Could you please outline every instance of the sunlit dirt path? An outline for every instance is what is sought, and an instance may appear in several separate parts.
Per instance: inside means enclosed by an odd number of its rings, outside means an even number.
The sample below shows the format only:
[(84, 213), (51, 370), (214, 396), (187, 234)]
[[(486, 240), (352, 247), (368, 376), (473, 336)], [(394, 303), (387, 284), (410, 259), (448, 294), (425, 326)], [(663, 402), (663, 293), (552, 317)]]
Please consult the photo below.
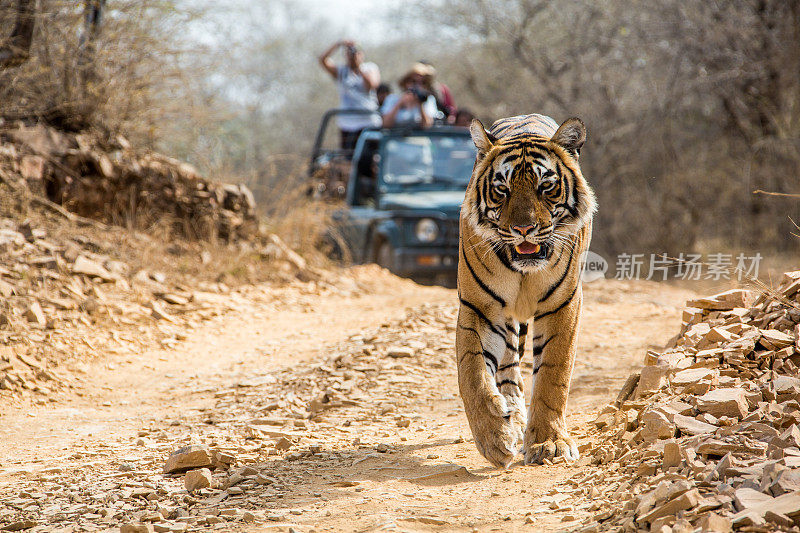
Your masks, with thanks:
[[(316, 294), (302, 287), (254, 289), (237, 300), (235, 309), (189, 335), (176, 349), (147, 352), (134, 359), (97, 361), (85, 369), (85, 388), (51, 406), (4, 411), (0, 425), (0, 513), (32, 517), (35, 531), (102, 530), (144, 518), (165, 531), (216, 529), (323, 531), (435, 530), (524, 531), (570, 530), (590, 511), (569, 506), (569, 494), (553, 488), (588, 464), (527, 467), (516, 464), (508, 472), (491, 468), (475, 451), (461, 405), (452, 361), (456, 291), (418, 285), (372, 270), (357, 280), (358, 290)], [(583, 444), (597, 410), (607, 403), (650, 346), (662, 344), (678, 329), (680, 305), (693, 293), (665, 285), (646, 282), (599, 281), (586, 285), (579, 354), (572, 385), (569, 422)], [(222, 487), (187, 496), (181, 478), (165, 478), (159, 471), (170, 451), (188, 442), (226, 447), (238, 458), (235, 468), (249, 466), (273, 481), (248, 482), (226, 489), (231, 473), (217, 475)], [(305, 384), (323, 376), (336, 406), (310, 416)], [(124, 492), (140, 485), (157, 487), (156, 497), (141, 499)], [(289, 448), (276, 450), (276, 434), (289, 436)], [(395, 347), (410, 348), (414, 355), (385, 356)], [(273, 433), (253, 430), (254, 420), (274, 427)], [(19, 494), (44, 493), (34, 506)]]

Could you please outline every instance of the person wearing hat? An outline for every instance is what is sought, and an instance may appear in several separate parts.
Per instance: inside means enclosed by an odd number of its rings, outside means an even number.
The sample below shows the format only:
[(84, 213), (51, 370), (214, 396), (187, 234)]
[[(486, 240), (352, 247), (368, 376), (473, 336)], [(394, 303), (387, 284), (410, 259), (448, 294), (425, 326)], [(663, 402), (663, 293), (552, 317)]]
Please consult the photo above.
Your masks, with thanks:
[(433, 123), (434, 118), (438, 118), (439, 113), (436, 104), (435, 97), (423, 87), (423, 78), (429, 74), (429, 67), (417, 62), (398, 82), (402, 93), (388, 95), (381, 108), (381, 113), (384, 127), (407, 126), (415, 126), (425, 128), (430, 127)]
[(428, 72), (423, 78), (422, 83), (425, 88), (434, 95), (436, 99), (437, 107), (444, 115), (448, 119), (451, 121), (456, 113), (457, 109), (449, 87), (435, 78), (436, 71), (433, 65), (429, 61), (421, 60), (418, 62), (428, 67)]
[[(380, 83), (380, 73), (378, 67), (373, 63), (363, 61), (364, 55), (352, 40), (342, 40), (335, 43), (319, 57), (320, 65), (336, 80), (340, 98), (340, 108), (374, 111), (379, 110), (375, 91)], [(337, 118), (341, 134), (341, 148), (345, 150), (352, 150), (362, 130), (368, 127), (380, 127), (380, 122), (377, 117), (365, 114), (340, 114)], [(347, 63), (337, 66), (330, 57), (338, 47), (344, 47)]]

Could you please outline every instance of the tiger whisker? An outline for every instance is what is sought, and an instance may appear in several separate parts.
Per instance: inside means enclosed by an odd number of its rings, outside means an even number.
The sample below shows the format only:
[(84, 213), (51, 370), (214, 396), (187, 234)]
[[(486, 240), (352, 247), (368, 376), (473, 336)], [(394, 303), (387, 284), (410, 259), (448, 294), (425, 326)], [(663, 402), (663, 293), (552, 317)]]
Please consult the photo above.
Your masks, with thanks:
[(485, 237), (477, 241), (473, 241), (473, 242), (468, 250), (473, 251), (480, 246), (485, 246), (486, 248), (484, 252), (479, 258), (483, 261), (490, 252), (499, 250), (505, 242), (501, 241), (497, 241), (492, 239), (488, 237)]
[(574, 250), (577, 245), (577, 240), (573, 238), (560, 235), (554, 235), (550, 237), (554, 242), (562, 245), (569, 248), (570, 253), (574, 251)]

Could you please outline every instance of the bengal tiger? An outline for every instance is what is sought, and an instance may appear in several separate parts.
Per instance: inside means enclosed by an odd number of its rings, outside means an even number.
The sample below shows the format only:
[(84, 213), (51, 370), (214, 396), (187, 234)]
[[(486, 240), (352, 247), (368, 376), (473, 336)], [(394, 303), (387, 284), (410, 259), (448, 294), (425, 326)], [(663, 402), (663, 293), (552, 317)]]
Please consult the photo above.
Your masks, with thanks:
[[(562, 456), (571, 461), (579, 457), (578, 448), (566, 429), (565, 412), (576, 350), (576, 339), (582, 303), (580, 256), (588, 249), (596, 203), (594, 193), (583, 177), (577, 160), (587, 131), (581, 119), (571, 118), (559, 125), (547, 116), (533, 114), (500, 119), (487, 131), (478, 119), (471, 122), (470, 131), (478, 153), (461, 211), (457, 283), (460, 302), (456, 339), (459, 389), (478, 451), (496, 466), (508, 467), (517, 454), (517, 447), (521, 442), (525, 465)], [(523, 355), (529, 324), (532, 320), (533, 383), (530, 407), (526, 421), (520, 360)]]

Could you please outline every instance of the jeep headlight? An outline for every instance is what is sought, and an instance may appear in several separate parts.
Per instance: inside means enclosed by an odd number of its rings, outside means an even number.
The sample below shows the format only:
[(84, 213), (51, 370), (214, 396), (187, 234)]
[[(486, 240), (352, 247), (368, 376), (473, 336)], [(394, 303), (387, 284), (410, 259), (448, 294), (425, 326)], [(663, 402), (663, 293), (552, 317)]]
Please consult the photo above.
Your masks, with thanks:
[(419, 241), (427, 243), (433, 241), (439, 236), (439, 228), (436, 222), (429, 218), (423, 218), (416, 223), (415, 230), (416, 237)]

